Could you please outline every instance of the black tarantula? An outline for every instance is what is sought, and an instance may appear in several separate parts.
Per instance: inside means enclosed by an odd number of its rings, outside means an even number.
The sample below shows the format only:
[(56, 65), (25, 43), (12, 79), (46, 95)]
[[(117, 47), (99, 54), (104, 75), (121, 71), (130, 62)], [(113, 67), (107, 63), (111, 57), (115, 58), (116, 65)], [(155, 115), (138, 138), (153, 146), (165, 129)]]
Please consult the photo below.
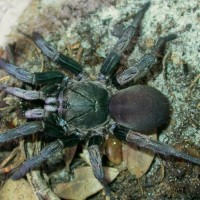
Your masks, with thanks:
[[(148, 2), (135, 16), (130, 26), (124, 30), (123, 34), (109, 54), (102, 65), (98, 76), (97, 81), (85, 80), (83, 70), (79, 63), (57, 51), (44, 40), (40, 34), (36, 33), (28, 37), (32, 39), (45, 55), (64, 69), (67, 69), (75, 75), (75, 81), (58, 71), (52, 71), (37, 73), (30, 73), (12, 64), (8, 63), (3, 59), (0, 59), (0, 67), (18, 79), (26, 83), (33, 85), (43, 85), (40, 91), (32, 90), (25, 90), (18, 88), (5, 85), (1, 85), (0, 89), (21, 98), (28, 100), (41, 100), (45, 103), (43, 108), (38, 108), (26, 111), (25, 115), (27, 119), (32, 119), (22, 125), (3, 134), (0, 134), (0, 144), (17, 138), (43, 131), (45, 135), (51, 138), (52, 142), (43, 149), (38, 155), (27, 160), (12, 176), (13, 179), (19, 179), (25, 175), (29, 170), (39, 165), (52, 156), (55, 152), (60, 151), (66, 147), (71, 147), (83, 140), (88, 140), (88, 149), (91, 163), (95, 177), (97, 178), (104, 187), (107, 195), (109, 195), (109, 188), (106, 181), (102, 165), (102, 160), (99, 148), (104, 138), (104, 132), (106, 130), (121, 140), (130, 142), (142, 147), (153, 150), (154, 152), (168, 156), (173, 156), (184, 159), (200, 166), (200, 159), (191, 156), (177, 151), (173, 148), (165, 144), (149, 139), (149, 137), (140, 133), (147, 133), (152, 130), (167, 122), (169, 115), (169, 103), (167, 98), (159, 91), (149, 86), (139, 85), (131, 86), (125, 89), (118, 91), (111, 89), (109, 80), (116, 70), (119, 61), (124, 51), (136, 33), (142, 19), (150, 4)], [(150, 53), (145, 55), (134, 65), (115, 76), (115, 82), (120, 86), (125, 85), (146, 75), (152, 67), (157, 61), (156, 54), (164, 47), (167, 42), (176, 38), (176, 34), (172, 34), (160, 38), (151, 50)]]

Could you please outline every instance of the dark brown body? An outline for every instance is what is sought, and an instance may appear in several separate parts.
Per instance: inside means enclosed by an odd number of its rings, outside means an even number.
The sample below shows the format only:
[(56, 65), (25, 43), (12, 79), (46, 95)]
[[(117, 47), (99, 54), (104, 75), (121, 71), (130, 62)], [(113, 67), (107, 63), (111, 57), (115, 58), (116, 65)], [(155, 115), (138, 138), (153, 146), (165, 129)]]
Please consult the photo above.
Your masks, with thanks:
[(120, 91), (113, 95), (109, 104), (109, 112), (111, 117), (119, 124), (123, 126), (131, 129), (135, 131), (143, 132), (147, 132), (154, 129), (167, 122), (169, 114), (169, 103), (166, 97), (160, 92), (152, 87), (140, 85), (136, 85)]
[(71, 85), (67, 87), (64, 91), (60, 106), (63, 119), (67, 121), (68, 124), (76, 128), (81, 128), (87, 130), (99, 127), (107, 121), (109, 115), (118, 124), (130, 129), (134, 131), (143, 132), (147, 132), (154, 129), (158, 127), (167, 121), (169, 114), (169, 103), (166, 97), (160, 92), (154, 88), (148, 86), (140, 85), (133, 86), (126, 89), (121, 90), (116, 93), (111, 97), (109, 91), (105, 88), (99, 85), (89, 81), (90, 82), (78, 82)]

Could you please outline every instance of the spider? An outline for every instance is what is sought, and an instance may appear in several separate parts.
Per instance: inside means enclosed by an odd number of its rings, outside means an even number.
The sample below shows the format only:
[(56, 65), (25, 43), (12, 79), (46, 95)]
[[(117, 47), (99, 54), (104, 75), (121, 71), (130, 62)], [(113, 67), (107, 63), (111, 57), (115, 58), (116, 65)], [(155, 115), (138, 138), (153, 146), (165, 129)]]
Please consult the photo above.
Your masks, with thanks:
[(61, 68), (68, 70), (74, 74), (74, 79), (70, 78), (58, 71), (54, 71), (31, 73), (8, 62), (0, 57), (0, 67), (19, 80), (32, 85), (42, 85), (41, 90), (26, 90), (19, 88), (1, 84), (0, 89), (21, 98), (28, 100), (39, 100), (43, 101), (43, 108), (37, 108), (25, 111), (25, 117), (28, 119), (26, 123), (16, 128), (10, 130), (0, 135), (0, 144), (20, 137), (30, 135), (38, 132), (42, 132), (52, 140), (37, 156), (31, 158), (24, 162), (20, 168), (12, 174), (12, 178), (16, 180), (22, 177), (32, 169), (36, 167), (49, 158), (56, 152), (66, 147), (71, 147), (83, 141), (87, 141), (91, 165), (95, 176), (103, 186), (106, 193), (109, 197), (110, 190), (103, 171), (100, 147), (104, 139), (105, 134), (105, 130), (120, 139), (154, 151), (154, 152), (168, 156), (173, 156), (184, 159), (195, 164), (200, 165), (200, 159), (196, 158), (184, 153), (176, 151), (175, 149), (165, 144), (152, 140), (145, 134), (167, 122), (169, 118), (170, 105), (167, 98), (159, 91), (153, 87), (142, 85), (136, 85), (128, 87), (124, 89), (118, 90), (111, 85), (110, 78), (114, 77), (116, 85), (124, 87), (133, 82), (145, 76), (157, 61), (157, 53), (165, 47), (166, 43), (176, 38), (176, 34), (171, 34), (160, 38), (148, 54), (146, 54), (132, 66), (122, 72), (116, 74), (117, 67), (122, 55), (132, 38), (136, 36), (137, 30), (145, 13), (150, 5), (149, 1), (143, 7), (134, 17), (133, 21), (129, 27), (125, 29), (123, 34), (106, 58), (101, 67), (100, 72), (96, 80), (92, 81), (85, 77), (85, 73), (81, 65), (77, 62), (59, 52), (45, 41), (39, 33), (33, 33), (32, 36), (25, 35), (33, 40), (38, 47), (49, 59), (61, 66)]

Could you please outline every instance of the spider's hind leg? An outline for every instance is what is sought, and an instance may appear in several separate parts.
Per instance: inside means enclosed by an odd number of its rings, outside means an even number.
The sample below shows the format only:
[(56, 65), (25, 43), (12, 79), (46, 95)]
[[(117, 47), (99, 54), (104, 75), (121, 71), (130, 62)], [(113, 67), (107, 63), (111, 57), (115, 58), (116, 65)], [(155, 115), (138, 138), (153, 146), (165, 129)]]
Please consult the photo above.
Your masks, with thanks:
[(139, 78), (143, 77), (147, 74), (157, 61), (157, 55), (156, 55), (158, 52), (159, 51), (165, 47), (166, 43), (177, 38), (177, 35), (173, 34), (171, 34), (164, 37), (161, 37), (155, 45), (150, 51), (150, 53), (146, 54), (136, 63), (132, 66), (125, 70), (121, 73), (116, 76), (116, 77), (118, 84), (123, 85), (128, 83), (132, 81), (136, 82)]
[(139, 133), (137, 132), (129, 131), (127, 128), (121, 127), (116, 126), (113, 131), (114, 135), (121, 140), (127, 141), (127, 142), (136, 144), (137, 145), (144, 148), (149, 149), (155, 152), (156, 153), (161, 154), (165, 156), (173, 156), (191, 162), (195, 164), (200, 165), (200, 159), (189, 155), (185, 153), (178, 151), (174, 148), (166, 144), (164, 144), (158, 141), (155, 141), (151, 139), (147, 136)]

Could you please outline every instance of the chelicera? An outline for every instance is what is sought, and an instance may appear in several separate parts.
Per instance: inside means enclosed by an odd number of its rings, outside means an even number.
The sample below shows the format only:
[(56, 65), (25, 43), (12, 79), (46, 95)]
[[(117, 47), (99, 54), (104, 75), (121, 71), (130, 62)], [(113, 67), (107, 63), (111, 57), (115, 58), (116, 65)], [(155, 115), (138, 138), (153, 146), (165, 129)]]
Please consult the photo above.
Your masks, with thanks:
[[(0, 67), (21, 81), (33, 85), (43, 85), (39, 91), (33, 90), (26, 90), (1, 84), (0, 88), (5, 91), (18, 97), (28, 100), (39, 100), (43, 101), (43, 107), (26, 111), (25, 115), (28, 120), (25, 124), (0, 135), (0, 144), (20, 137), (30, 135), (38, 132), (42, 132), (53, 141), (48, 145), (36, 156), (26, 161), (12, 176), (13, 179), (19, 179), (25, 175), (28, 171), (37, 166), (52, 156), (55, 152), (60, 151), (64, 148), (73, 146), (84, 140), (88, 142), (88, 150), (93, 171), (95, 176), (103, 185), (107, 195), (109, 195), (109, 188), (103, 171), (101, 155), (99, 148), (104, 140), (105, 130), (114, 135), (121, 140), (136, 144), (139, 146), (150, 149), (157, 153), (181, 158), (194, 163), (200, 165), (200, 159), (191, 156), (177, 151), (173, 148), (165, 144), (152, 140), (145, 134), (167, 122), (169, 115), (169, 110), (170, 106), (167, 98), (159, 91), (154, 88), (143, 85), (137, 85), (118, 90), (111, 87), (109, 79), (115, 72), (118, 66), (118, 63), (124, 51), (133, 37), (136, 35), (137, 29), (142, 19), (150, 4), (148, 2), (135, 16), (131, 25), (125, 29), (123, 34), (109, 54), (102, 65), (97, 79), (93, 82), (86, 77), (84, 70), (79, 63), (57, 51), (44, 40), (40, 34), (36, 33), (28, 37), (32, 39), (45, 55), (64, 69), (68, 70), (74, 74), (75, 79), (71, 79), (58, 71), (53, 71), (37, 73), (30, 73), (0, 58)], [(140, 78), (145, 76), (157, 61), (156, 53), (164, 47), (166, 43), (176, 38), (176, 34), (172, 34), (160, 38), (151, 50), (150, 53), (145, 55), (134, 65), (115, 76), (115, 80), (120, 87), (136, 81)]]

